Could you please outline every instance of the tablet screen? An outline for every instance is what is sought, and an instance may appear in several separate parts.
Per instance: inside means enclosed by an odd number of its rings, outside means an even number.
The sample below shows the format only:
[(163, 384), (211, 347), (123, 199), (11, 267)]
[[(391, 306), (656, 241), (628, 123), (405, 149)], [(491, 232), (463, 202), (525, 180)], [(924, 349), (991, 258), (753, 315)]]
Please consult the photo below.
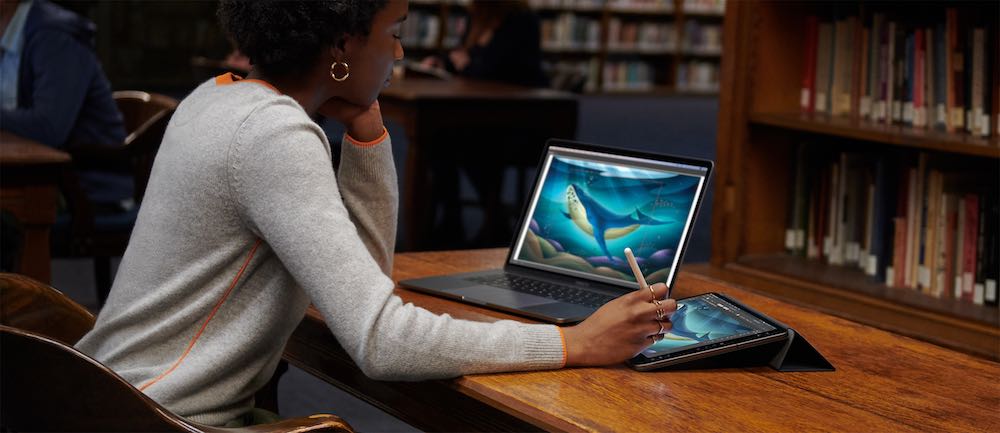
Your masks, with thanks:
[(652, 358), (693, 348), (704, 345), (720, 343), (732, 340), (740, 340), (753, 335), (770, 333), (778, 328), (711, 292), (694, 297), (679, 300), (677, 311), (671, 316), (672, 328), (663, 339), (640, 353), (648, 358)]

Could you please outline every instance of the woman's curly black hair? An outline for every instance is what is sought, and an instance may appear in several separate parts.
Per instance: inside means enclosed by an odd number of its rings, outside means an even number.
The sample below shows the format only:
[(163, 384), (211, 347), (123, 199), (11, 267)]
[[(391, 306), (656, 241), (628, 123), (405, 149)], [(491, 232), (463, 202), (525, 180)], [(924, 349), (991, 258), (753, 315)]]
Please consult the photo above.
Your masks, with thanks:
[(221, 24), (243, 54), (249, 57), (251, 63), (258, 71), (266, 76), (284, 76), (303, 72), (314, 65), (322, 49), (333, 45), (347, 35), (369, 35), (374, 15), (385, 6), (388, 0), (317, 0), (299, 1), (277, 0), (221, 0), (217, 12)]

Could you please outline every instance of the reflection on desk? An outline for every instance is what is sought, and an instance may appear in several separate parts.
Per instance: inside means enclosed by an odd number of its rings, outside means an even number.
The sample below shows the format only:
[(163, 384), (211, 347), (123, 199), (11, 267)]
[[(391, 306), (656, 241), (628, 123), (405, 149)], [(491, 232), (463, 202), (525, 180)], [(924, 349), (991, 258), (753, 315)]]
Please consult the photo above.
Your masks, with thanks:
[[(409, 143), (402, 194), (402, 231), (401, 250), (427, 249), (435, 245), (429, 233), (435, 220), (435, 206), (441, 197), (434, 189), (433, 178), (454, 164), (499, 163), (534, 168), (547, 138), (573, 139), (576, 133), (578, 104), (575, 95), (554, 90), (531, 88), (502, 83), (461, 79), (445, 80), (403, 78), (384, 90), (379, 97), (382, 114), (403, 126)], [(499, 200), (500, 193), (485, 193), (486, 198)], [(525, 191), (524, 176), (520, 176), (518, 191)], [(485, 203), (487, 208), (498, 207), (496, 203)]]
[(62, 167), (70, 162), (70, 155), (37, 142), (0, 130), (0, 207), (18, 220), (23, 231), (22, 254), (15, 271), (46, 283), (50, 281), (50, 266), (49, 235), (51, 225), (55, 222), (57, 201), (57, 178)]
[[(997, 431), (1000, 427), (1000, 380), (999, 364), (754, 294), (748, 290), (697, 274), (708, 267), (696, 264), (680, 274), (674, 292), (678, 298), (711, 291), (725, 293), (801, 331), (839, 370), (832, 373), (780, 373), (766, 367), (639, 373), (621, 365), (536, 372), (474, 375), (455, 379), (411, 383), (374, 381), (365, 377), (334, 340), (317, 311), (311, 308), (286, 347), (286, 360), (421, 429), (457, 431), (516, 431), (539, 430), (580, 431), (894, 431), (898, 430)], [(506, 250), (486, 250), (396, 254), (393, 280), (500, 267)], [(402, 299), (437, 313), (447, 313), (460, 319), (491, 321), (502, 319), (529, 320), (396, 288)]]

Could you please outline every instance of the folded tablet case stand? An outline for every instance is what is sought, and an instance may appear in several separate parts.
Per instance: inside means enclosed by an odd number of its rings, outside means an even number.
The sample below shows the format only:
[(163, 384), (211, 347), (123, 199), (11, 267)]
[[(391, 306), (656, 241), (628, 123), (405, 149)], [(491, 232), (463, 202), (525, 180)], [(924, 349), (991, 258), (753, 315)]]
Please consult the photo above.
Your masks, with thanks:
[(664, 367), (659, 370), (682, 370), (728, 368), (738, 368), (768, 365), (777, 371), (786, 372), (802, 372), (835, 371), (835, 367), (801, 335), (789, 327), (787, 340), (739, 350), (711, 357), (671, 366)]

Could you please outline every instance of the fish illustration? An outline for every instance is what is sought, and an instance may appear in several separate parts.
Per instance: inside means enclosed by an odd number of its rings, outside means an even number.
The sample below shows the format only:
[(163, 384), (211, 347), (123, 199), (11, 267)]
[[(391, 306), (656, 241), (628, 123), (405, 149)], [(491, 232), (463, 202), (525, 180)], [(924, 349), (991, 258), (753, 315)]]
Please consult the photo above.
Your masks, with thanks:
[(562, 212), (565, 216), (573, 221), (577, 227), (589, 235), (593, 236), (601, 250), (609, 259), (614, 259), (607, 248), (606, 239), (617, 239), (633, 232), (643, 225), (660, 225), (673, 223), (673, 221), (663, 221), (655, 219), (641, 212), (638, 207), (633, 213), (622, 214), (611, 211), (576, 185), (571, 183), (566, 190), (567, 211)]

